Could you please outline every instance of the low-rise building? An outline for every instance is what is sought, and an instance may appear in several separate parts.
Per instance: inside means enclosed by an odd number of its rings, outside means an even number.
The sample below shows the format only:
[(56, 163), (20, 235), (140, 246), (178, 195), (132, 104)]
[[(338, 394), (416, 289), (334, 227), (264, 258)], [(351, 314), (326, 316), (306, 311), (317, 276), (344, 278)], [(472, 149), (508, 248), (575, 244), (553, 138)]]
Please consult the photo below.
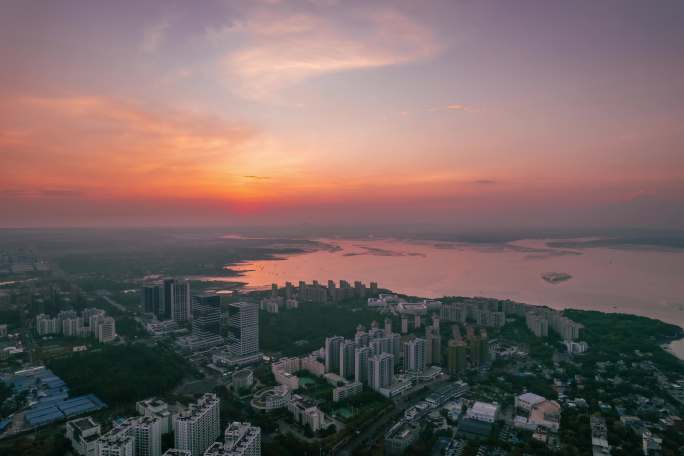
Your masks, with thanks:
[(479, 421), (490, 423), (494, 423), (498, 419), (499, 407), (497, 404), (477, 401), (469, 408), (466, 414), (467, 418)]
[(420, 433), (420, 429), (418, 425), (401, 421), (391, 427), (384, 437), (384, 447), (386, 455), (399, 455), (401, 454), (418, 440)]
[(283, 385), (264, 389), (256, 393), (251, 400), (251, 406), (257, 410), (268, 411), (286, 407), (290, 400), (291, 394), (289, 389)]
[(292, 413), (294, 420), (304, 426), (309, 426), (313, 432), (317, 432), (325, 427), (325, 414), (317, 407), (313, 401), (306, 399), (299, 395), (295, 395), (287, 406), (289, 412)]
[(347, 398), (353, 396), (362, 392), (363, 384), (359, 382), (353, 382), (333, 389), (332, 398), (333, 396), (333, 402), (338, 402)]
[(242, 369), (235, 372), (232, 377), (232, 384), (234, 389), (238, 390), (251, 388), (254, 382), (254, 377), (252, 369)]

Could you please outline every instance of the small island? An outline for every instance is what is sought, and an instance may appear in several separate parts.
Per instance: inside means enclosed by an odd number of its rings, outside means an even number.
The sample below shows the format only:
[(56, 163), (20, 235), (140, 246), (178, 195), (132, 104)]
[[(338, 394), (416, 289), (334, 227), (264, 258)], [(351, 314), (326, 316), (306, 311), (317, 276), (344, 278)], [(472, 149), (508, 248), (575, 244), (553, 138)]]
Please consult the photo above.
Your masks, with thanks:
[(548, 272), (541, 275), (542, 279), (551, 284), (557, 284), (571, 279), (573, 276), (567, 273), (552, 272)]

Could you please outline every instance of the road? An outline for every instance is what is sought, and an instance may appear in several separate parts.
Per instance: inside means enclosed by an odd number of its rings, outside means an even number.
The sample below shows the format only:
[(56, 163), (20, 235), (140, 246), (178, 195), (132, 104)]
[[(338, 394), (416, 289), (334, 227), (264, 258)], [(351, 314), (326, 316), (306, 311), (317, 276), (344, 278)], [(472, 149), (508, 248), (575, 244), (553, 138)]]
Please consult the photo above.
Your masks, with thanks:
[[(430, 394), (435, 387), (448, 380), (448, 376), (444, 375), (439, 378), (428, 383), (420, 384), (415, 387), (408, 393), (398, 398), (395, 402), (395, 409), (389, 413), (385, 413), (376, 419), (359, 434), (352, 436), (338, 448), (333, 449), (332, 455), (349, 456), (361, 445), (368, 445), (382, 435), (389, 426), (394, 424), (404, 413), (408, 409), (424, 399)], [(422, 388), (427, 386), (427, 391), (418, 397), (409, 399), (408, 396), (413, 392)], [(418, 414), (414, 420), (417, 421), (432, 410), (428, 409)]]

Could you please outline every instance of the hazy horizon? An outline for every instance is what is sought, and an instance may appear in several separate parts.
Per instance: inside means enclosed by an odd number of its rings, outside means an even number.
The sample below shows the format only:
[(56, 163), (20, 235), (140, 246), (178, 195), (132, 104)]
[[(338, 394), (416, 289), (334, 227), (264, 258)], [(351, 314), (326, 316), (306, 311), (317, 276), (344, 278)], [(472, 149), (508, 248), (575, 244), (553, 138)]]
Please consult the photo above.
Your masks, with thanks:
[(6, 1), (0, 8), (0, 227), (183, 225), (437, 225), (469, 230), (491, 227), (522, 228), (684, 228), (684, 77), (684, 4), (673, 0), (649, 4), (636, 1), (580, 2), (377, 2), (321, 0), (230, 2), (215, 0), (198, 7), (185, 2), (62, 2)]

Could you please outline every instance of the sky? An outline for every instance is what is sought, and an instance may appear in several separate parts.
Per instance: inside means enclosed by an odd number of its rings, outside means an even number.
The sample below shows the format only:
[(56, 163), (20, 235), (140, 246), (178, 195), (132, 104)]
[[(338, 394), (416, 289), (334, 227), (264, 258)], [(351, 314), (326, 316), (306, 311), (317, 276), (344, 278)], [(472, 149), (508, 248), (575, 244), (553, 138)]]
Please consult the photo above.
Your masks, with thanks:
[(684, 229), (684, 3), (680, 1), (557, 1), (423, 0), (367, 1), (341, 0), (69, 1), (4, 0), (0, 4), (0, 227), (250, 224), (281, 225), (434, 224), (457, 228), (500, 227), (636, 227)]

